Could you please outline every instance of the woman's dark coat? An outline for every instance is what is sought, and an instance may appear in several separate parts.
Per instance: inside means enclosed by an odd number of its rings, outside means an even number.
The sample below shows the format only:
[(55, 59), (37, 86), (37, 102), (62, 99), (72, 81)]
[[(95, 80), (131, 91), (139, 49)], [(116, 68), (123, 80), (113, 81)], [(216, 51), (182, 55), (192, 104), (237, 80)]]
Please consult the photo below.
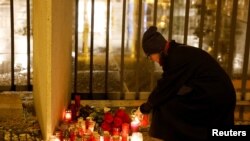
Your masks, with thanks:
[(153, 108), (150, 130), (150, 135), (157, 138), (160, 138), (167, 141), (205, 141), (210, 135), (212, 128), (234, 126), (234, 111), (236, 103), (236, 95), (231, 80), (226, 73), (214, 59), (206, 52), (201, 49), (180, 44), (171, 41), (168, 53), (163, 60), (163, 71), (162, 78), (158, 82), (156, 87), (150, 95), (147, 102), (151, 104)]

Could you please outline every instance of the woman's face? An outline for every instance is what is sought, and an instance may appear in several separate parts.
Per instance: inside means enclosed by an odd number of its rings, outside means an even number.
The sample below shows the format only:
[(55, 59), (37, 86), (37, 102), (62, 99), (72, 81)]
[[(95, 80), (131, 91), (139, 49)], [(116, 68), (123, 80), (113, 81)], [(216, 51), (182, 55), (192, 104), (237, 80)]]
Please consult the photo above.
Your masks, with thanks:
[(156, 53), (149, 55), (150, 60), (154, 61), (155, 62), (160, 63), (160, 54), (159, 53)]

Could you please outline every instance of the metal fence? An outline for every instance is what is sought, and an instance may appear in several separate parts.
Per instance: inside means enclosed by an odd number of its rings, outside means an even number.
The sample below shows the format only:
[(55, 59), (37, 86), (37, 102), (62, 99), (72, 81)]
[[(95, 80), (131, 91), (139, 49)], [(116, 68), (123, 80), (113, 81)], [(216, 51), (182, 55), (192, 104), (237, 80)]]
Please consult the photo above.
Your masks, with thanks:
[[(30, 0), (15, 1), (13, 0), (4, 0), (0, 2), (0, 10), (1, 12), (0, 16), (1, 20), (0, 33), (0, 47), (1, 45), (0, 54), (0, 78), (1, 76), (0, 85), (0, 91), (8, 91), (25, 90), (32, 91), (32, 63), (31, 65), (32, 56), (31, 47), (32, 49), (31, 40), (32, 39), (31, 32), (31, 17), (30, 19), (31, 12), (30, 8), (31, 4)], [(25, 45), (22, 44), (25, 43)]]
[[(153, 88), (158, 77), (160, 76), (161, 70), (157, 65), (147, 61), (141, 49), (141, 37), (146, 28), (151, 25), (156, 25), (162, 34), (169, 40), (173, 39), (179, 42), (195, 46), (203, 49), (209, 52), (221, 65), (228, 73), (234, 82), (236, 88), (240, 95), (240, 100), (246, 100), (250, 85), (249, 46), (250, 27), (249, 18), (249, 0), (156, 0), (152, 1), (142, 0), (75, 0), (75, 33), (73, 41), (72, 62), (73, 67), (72, 94), (80, 94), (83, 99), (145, 99)], [(0, 2), (1, 17), (1, 38), (0, 43), (3, 49), (0, 49), (0, 69), (1, 76), (0, 91), (12, 91), (25, 90), (32, 91), (32, 27), (31, 23), (32, 7), (32, 1), (28, 0), (17, 1), (9, 0), (4, 0)], [(22, 55), (26, 56), (22, 64), (18, 63), (20, 59), (17, 50), (21, 49), (26, 51)], [(19, 44), (18, 39), (21, 35), (26, 44)], [(21, 20), (18, 15), (22, 11)], [(19, 27), (21, 21), (22, 29)]]
[[(116, 1), (112, 0), (102, 1), (84, 1), (78, 0), (75, 7), (79, 7), (79, 3), (84, 6), (87, 10), (83, 10), (83, 13), (77, 21), (83, 18), (83, 23), (76, 22), (75, 46), (74, 71), (74, 85), (73, 94), (79, 94), (85, 99), (140, 99), (151, 91), (161, 71), (156, 65), (149, 62), (145, 62), (145, 57), (141, 49), (141, 37), (146, 28), (152, 25), (156, 25), (160, 31), (169, 40), (174, 40), (204, 49), (212, 55), (230, 75), (236, 86), (237, 91), (241, 93), (241, 100), (244, 100), (250, 84), (249, 81), (249, 40), (246, 39), (249, 37), (249, 1), (227, 0), (221, 1), (195, 0), (161, 0), (147, 1), (143, 0), (135, 1)], [(115, 40), (113, 34), (117, 35), (113, 31), (117, 26), (119, 31), (119, 44), (114, 44)], [(102, 46), (97, 44), (101, 40), (96, 38), (98, 33), (102, 34), (103, 40)], [(107, 6), (100, 12), (98, 5), (102, 5)], [(104, 30), (99, 32), (96, 28), (102, 25)], [(119, 11), (113, 7), (118, 6), (117, 2), (121, 4)], [(98, 59), (103, 61), (98, 68)], [(83, 29), (80, 35), (78, 29), (81, 27)], [(97, 17), (102, 19), (101, 25), (98, 20)], [(97, 52), (100, 47), (103, 52)], [(114, 49), (117, 45), (116, 51), (109, 51)], [(148, 72), (147, 69), (153, 71), (153, 73)], [(76, 15), (80, 14), (77, 9)], [(113, 86), (115, 81), (118, 85)], [(118, 76), (112, 81), (114, 76)], [(113, 20), (118, 17), (119, 20)], [(113, 25), (116, 21), (117, 25)]]

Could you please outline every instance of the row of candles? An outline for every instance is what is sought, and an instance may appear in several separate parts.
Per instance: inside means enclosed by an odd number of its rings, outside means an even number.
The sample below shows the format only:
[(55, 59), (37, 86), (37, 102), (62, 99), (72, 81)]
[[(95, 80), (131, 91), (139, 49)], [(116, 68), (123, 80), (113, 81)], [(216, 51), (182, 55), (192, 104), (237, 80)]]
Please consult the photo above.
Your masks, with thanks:
[(54, 133), (56, 134), (52, 136), (51, 141), (142, 141), (143, 139), (142, 133), (139, 132), (139, 130), (140, 122), (139, 122), (135, 120), (130, 123), (132, 124), (124, 123), (123, 122), (121, 130), (118, 128), (113, 128), (111, 132), (106, 131), (105, 130), (101, 136), (96, 130), (95, 132), (94, 128), (96, 123), (89, 117), (85, 120), (84, 121), (82, 117), (79, 117), (77, 121), (78, 122), (69, 122), (63, 123), (67, 126), (61, 128), (64, 128), (64, 132), (63, 130), (59, 130)]
[[(148, 126), (149, 122), (149, 118), (148, 115), (142, 115), (142, 117), (139, 117), (141, 118), (135, 116), (133, 119), (134, 119), (131, 123), (131, 130), (134, 131), (138, 131), (139, 127), (139, 126), (143, 126), (144, 127)], [(72, 119), (72, 115), (71, 110), (66, 110), (65, 115), (65, 121), (71, 121)]]
[(104, 141), (142, 141), (143, 139), (142, 133), (139, 132), (139, 127), (147, 127), (149, 124), (149, 119), (148, 115), (139, 115), (135, 112), (131, 114), (132, 120), (130, 124), (126, 123), (122, 124), (121, 132), (119, 128), (114, 128), (112, 129), (112, 133), (107, 132), (109, 131), (104, 131), (102, 135), (100, 135), (97, 131), (93, 131), (96, 123), (91, 117), (87, 117), (84, 121), (83, 117), (79, 117), (76, 122), (73, 122), (75, 118), (75, 108), (80, 107), (80, 97), (76, 95), (75, 99), (75, 103), (73, 109), (71, 108), (66, 110), (64, 114), (64, 122), (69, 126), (68, 130), (65, 130), (64, 133), (60, 130), (55, 132), (55, 135), (51, 136), (51, 141)]
[[(138, 114), (138, 110), (136, 111), (134, 111), (131, 116), (132, 116), (133, 120), (131, 123), (131, 129), (133, 132), (137, 132), (139, 128), (139, 126), (146, 127), (149, 125), (149, 119), (148, 115), (143, 115), (139, 113)], [(71, 106), (71, 108), (65, 111), (65, 121), (70, 121), (76, 117), (76, 108), (77, 110), (80, 106), (80, 97), (81, 96), (77, 95), (75, 97), (75, 102), (74, 106)]]
[[(114, 140), (121, 141), (128, 141), (129, 139), (129, 135), (130, 131), (132, 133), (130, 139), (132, 141), (140, 141), (140, 138), (142, 138), (142, 136), (140, 132), (139, 131), (139, 127), (147, 127), (149, 123), (148, 115), (143, 115), (141, 119), (141, 121), (137, 116), (133, 117), (133, 119), (130, 124), (126, 123), (123, 123), (122, 125), (122, 129), (123, 130), (119, 131), (119, 128), (113, 128), (111, 133), (104, 131), (104, 135), (102, 136), (99, 137), (101, 138), (97, 141), (116, 141)], [(75, 125), (81, 130), (78, 130), (78, 134), (83, 135), (86, 133), (85, 135), (89, 136), (89, 134), (94, 133), (95, 121), (93, 121), (91, 117), (87, 117), (85, 122), (81, 116), (79, 119), (78, 117), (77, 124), (79, 125)], [(67, 122), (71, 122), (72, 120), (72, 114), (70, 110), (67, 110), (65, 114), (65, 121)], [(69, 141), (74, 141), (74, 140), (71, 136), (71, 140)], [(81, 126), (81, 128), (78, 127)], [(112, 134), (112, 139), (111, 137)]]
[(102, 136), (94, 137), (96, 136), (85, 137), (81, 139), (77, 139), (73, 140), (69, 139), (64, 139), (62, 140), (55, 135), (51, 136), (49, 141), (143, 141), (143, 137), (142, 133), (138, 132), (133, 132), (135, 133), (132, 133), (131, 137), (127, 136), (125, 138), (122, 134), (122, 136), (110, 136), (109, 134), (105, 135), (105, 134)]

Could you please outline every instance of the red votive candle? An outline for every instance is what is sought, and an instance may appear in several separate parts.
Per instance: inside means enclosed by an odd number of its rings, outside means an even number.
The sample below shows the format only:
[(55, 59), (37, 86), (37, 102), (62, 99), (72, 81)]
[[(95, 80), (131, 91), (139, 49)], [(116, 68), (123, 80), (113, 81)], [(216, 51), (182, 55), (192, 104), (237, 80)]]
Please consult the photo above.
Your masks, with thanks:
[(141, 126), (146, 127), (149, 125), (149, 115), (145, 114), (142, 116)]
[(83, 136), (84, 132), (83, 128), (79, 127), (81, 128), (78, 128), (78, 134), (81, 136)]
[(131, 122), (131, 131), (134, 132), (138, 132), (139, 128), (139, 121), (134, 120), (134, 121)]
[(112, 133), (114, 137), (116, 135), (119, 136), (120, 134), (120, 129), (118, 128), (114, 128), (112, 129), (113, 131)]
[(104, 133), (103, 137), (104, 141), (110, 141), (111, 139), (110, 135), (108, 131), (104, 131)]
[(74, 131), (72, 129), (70, 132), (70, 141), (75, 141), (76, 137), (76, 135)]
[(75, 102), (76, 108), (79, 108), (80, 106), (80, 95), (75, 95)]
[(123, 123), (122, 126), (122, 132), (125, 133), (129, 133), (129, 124), (127, 123)]
[(114, 135), (116, 136), (112, 136), (112, 141), (120, 141), (120, 136), (118, 135)]
[(109, 135), (105, 136), (103, 138), (104, 141), (110, 141), (111, 140)]
[(72, 119), (73, 120), (77, 119), (76, 118), (76, 109), (75, 104), (71, 104), (70, 106)]
[(122, 141), (128, 141), (128, 133), (122, 131), (121, 135), (122, 137)]

